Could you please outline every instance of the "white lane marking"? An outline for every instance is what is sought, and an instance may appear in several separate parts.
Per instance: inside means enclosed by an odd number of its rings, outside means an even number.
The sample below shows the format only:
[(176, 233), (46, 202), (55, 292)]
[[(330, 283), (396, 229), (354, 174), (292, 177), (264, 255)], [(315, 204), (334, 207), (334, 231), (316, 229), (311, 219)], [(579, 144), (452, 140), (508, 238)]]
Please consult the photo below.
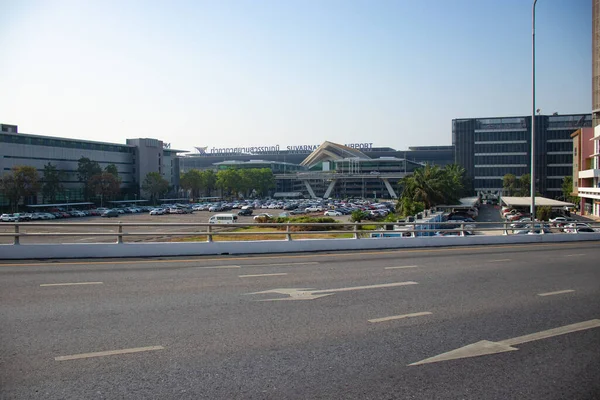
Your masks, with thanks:
[(85, 285), (96, 285), (103, 284), (103, 282), (74, 282), (72, 283), (62, 283), (44, 284), (40, 284), (40, 287), (61, 286), (66, 286)]
[(513, 338), (495, 342), (484, 340), (432, 357), (410, 364), (410, 366), (425, 364), (464, 358), (474, 357), (519, 350), (512, 346), (529, 342), (589, 329), (600, 327), (600, 318), (564, 326)]
[(248, 293), (249, 295), (256, 294), (261, 294), (274, 293), (287, 295), (290, 297), (284, 298), (268, 299), (258, 300), (261, 301), (271, 301), (294, 300), (311, 300), (331, 295), (336, 292), (340, 292), (378, 288), (384, 288), (419, 284), (416, 282), (408, 281), (406, 282), (400, 282), (362, 286), (331, 289), (316, 290), (309, 288), (281, 288), (252, 293)]
[(285, 263), (265, 264), (245, 264), (242, 266), (247, 267), (261, 267), (280, 266), (285, 266), (306, 265), (315, 265), (320, 263), (318, 262), (299, 262), (297, 263)]
[(577, 254), (573, 254), (565, 255), (565, 257), (571, 257), (584, 256), (587, 254), (581, 253)]
[(567, 289), (569, 290), (563, 290), (551, 292), (541, 293), (538, 294), (538, 296), (548, 296), (561, 294), (573, 292), (576, 290)]
[(126, 349), (106, 351), (89, 353), (84, 353), (72, 355), (63, 356), (55, 357), (55, 361), (64, 361), (80, 359), (98, 357), (108, 356), (113, 355), (128, 354), (149, 351), (162, 350), (165, 348), (162, 346), (151, 346), (147, 347), (133, 348)]
[(204, 267), (200, 267), (198, 268), (205, 269), (238, 269), (242, 267), (235, 265), (231, 265), (229, 266), (214, 266)]
[(368, 320), (368, 322), (375, 323), (384, 322), (392, 320), (396, 320), (400, 319), (416, 317), (428, 315), (430, 315), (433, 313), (429, 312), (416, 312), (418, 313), (413, 313), (401, 315), (400, 315), (378, 318)]
[(489, 262), (508, 262), (513, 260), (510, 259), (498, 259), (494, 260), (490, 260)]
[(242, 275), (237, 276), (240, 278), (261, 277), (280, 276), (288, 275), (287, 273), (270, 273), (266, 274), (260, 274)]
[(416, 268), (419, 266), (415, 265), (410, 265), (406, 266), (399, 266), (387, 267), (383, 268), (386, 270), (399, 269), (403, 269)]

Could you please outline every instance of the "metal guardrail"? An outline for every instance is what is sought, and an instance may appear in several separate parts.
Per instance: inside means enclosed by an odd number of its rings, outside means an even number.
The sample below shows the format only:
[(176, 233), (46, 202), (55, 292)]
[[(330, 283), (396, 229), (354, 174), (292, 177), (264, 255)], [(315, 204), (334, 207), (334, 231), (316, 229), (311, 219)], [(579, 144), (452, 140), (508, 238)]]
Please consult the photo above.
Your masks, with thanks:
[[(405, 237), (433, 236), (437, 232), (458, 232), (459, 237), (470, 234), (499, 231), (504, 235), (509, 235), (514, 231), (509, 222), (500, 223), (496, 222), (462, 223), (459, 228), (454, 227), (460, 223), (449, 221), (448, 222), (406, 223), (374, 222), (298, 223), (244, 223), (222, 224), (196, 223), (69, 223), (44, 222), (22, 223), (4, 223), (0, 226), (13, 226), (13, 232), (0, 232), (0, 237), (13, 237), (12, 245), (20, 245), (20, 239), (24, 237), (71, 237), (75, 236), (92, 237), (116, 237), (116, 244), (124, 244), (123, 237), (146, 236), (174, 237), (179, 236), (206, 236), (206, 242), (212, 242), (214, 238), (222, 235), (233, 236), (272, 236), (285, 235), (286, 240), (291, 241), (294, 235), (337, 234), (352, 234), (353, 239), (359, 239), (367, 237), (374, 233), (384, 237), (396, 236)], [(74, 228), (83, 227), (99, 227), (108, 229), (113, 228), (115, 232), (61, 232), (57, 231), (49, 232), (31, 232), (29, 228), (38, 227)], [(179, 231), (171, 232), (163, 230), (148, 232), (127, 230), (134, 227), (205, 227), (207, 230), (189, 231)], [(230, 229), (250, 226), (279, 228), (280, 231), (266, 232), (232, 232)], [(296, 230), (292, 228), (301, 226), (324, 227), (328, 228), (313, 230)], [(377, 226), (380, 229), (364, 229), (362, 228)], [(595, 228), (600, 227), (599, 223), (590, 223)], [(528, 225), (522, 229), (530, 230), (532, 226)], [(28, 228), (26, 233), (22, 231), (24, 227)], [(539, 234), (544, 234), (543, 228)], [(333, 225), (337, 229), (330, 229)], [(560, 228), (551, 228), (556, 231)], [(385, 229), (390, 227), (394, 230)]]

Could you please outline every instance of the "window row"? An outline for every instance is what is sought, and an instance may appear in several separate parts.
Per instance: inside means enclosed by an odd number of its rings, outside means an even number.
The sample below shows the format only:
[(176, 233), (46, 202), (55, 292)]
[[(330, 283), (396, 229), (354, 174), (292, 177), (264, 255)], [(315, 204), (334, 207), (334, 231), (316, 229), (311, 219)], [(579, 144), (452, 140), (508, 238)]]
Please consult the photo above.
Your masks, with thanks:
[(475, 144), (474, 153), (502, 153), (523, 152), (527, 152), (529, 147), (527, 143), (509, 143), (505, 144)]
[(50, 138), (26, 136), (21, 134), (0, 134), (0, 143), (7, 143), (42, 146), (79, 149), (88, 150), (127, 153), (132, 153), (134, 149), (130, 147), (99, 143), (82, 142)]

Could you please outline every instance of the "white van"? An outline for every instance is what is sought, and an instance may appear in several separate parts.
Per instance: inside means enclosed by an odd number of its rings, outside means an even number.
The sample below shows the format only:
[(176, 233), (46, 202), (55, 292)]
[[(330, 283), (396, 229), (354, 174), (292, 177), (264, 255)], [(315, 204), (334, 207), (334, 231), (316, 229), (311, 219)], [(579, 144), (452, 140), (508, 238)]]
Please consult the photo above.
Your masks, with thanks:
[(211, 224), (231, 224), (237, 222), (237, 215), (233, 214), (216, 214), (212, 216), (211, 216), (208, 222)]

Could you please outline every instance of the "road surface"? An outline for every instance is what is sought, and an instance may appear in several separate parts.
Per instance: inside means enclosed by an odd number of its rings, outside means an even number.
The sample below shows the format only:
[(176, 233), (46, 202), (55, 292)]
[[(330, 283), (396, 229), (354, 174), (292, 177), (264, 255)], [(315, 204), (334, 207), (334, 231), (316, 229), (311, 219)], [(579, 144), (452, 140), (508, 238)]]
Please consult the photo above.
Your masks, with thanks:
[(600, 392), (600, 242), (364, 252), (152, 259), (74, 260), (43, 262), (0, 262), (0, 399), (503, 399), (597, 399)]

